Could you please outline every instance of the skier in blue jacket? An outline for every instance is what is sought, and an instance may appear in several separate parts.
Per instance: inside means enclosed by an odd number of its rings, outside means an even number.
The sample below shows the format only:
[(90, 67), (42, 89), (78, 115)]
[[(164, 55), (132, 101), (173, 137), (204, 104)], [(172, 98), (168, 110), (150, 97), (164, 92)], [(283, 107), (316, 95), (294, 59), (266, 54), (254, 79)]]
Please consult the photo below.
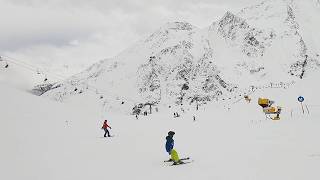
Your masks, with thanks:
[[(168, 135), (166, 138), (166, 143), (165, 147), (167, 152), (169, 153), (170, 157), (171, 158), (167, 161), (164, 162), (168, 162), (172, 161), (175, 162), (171, 165), (185, 164), (186, 163), (181, 160), (183, 159), (180, 159), (178, 154), (176, 150), (174, 148), (173, 150), (174, 144), (174, 142), (173, 137), (175, 133), (176, 132), (170, 131), (169, 130)], [(190, 159), (188, 158), (182, 158), (185, 160)]]
[(171, 150), (172, 150), (174, 146), (174, 142), (173, 137), (175, 133), (176, 132), (170, 131), (169, 130), (168, 135), (166, 138), (166, 142), (165, 146), (166, 150), (167, 151), (170, 156), (171, 154)]

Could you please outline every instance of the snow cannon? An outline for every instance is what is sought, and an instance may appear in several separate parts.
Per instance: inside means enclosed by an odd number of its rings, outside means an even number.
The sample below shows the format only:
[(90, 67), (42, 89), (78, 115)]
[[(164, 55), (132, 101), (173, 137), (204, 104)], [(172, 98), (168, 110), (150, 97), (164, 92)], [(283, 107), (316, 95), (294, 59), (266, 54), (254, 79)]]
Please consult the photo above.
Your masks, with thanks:
[(269, 107), (270, 107), (274, 102), (266, 98), (258, 98), (258, 103), (262, 108)]
[[(280, 117), (279, 116), (281, 112), (282, 108), (278, 106), (272, 106), (274, 103), (274, 101), (272, 101), (266, 98), (260, 98), (258, 99), (258, 103), (263, 109), (264, 114), (265, 112), (266, 117), (271, 119), (274, 120), (280, 120)], [(276, 114), (276, 116), (274, 117), (269, 116), (272, 114)]]

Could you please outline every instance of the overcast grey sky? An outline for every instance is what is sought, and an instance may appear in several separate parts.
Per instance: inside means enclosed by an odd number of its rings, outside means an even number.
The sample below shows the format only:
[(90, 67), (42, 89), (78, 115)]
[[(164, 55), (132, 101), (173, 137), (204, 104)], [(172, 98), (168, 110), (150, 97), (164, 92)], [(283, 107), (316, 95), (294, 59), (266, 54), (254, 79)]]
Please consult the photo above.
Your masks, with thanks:
[(37, 62), (52, 61), (57, 61), (61, 63), (77, 62), (87, 64), (104, 58), (111, 57), (115, 55), (141, 38), (152, 32), (167, 22), (172, 21), (186, 21), (198, 27), (206, 27), (214, 21), (219, 18), (228, 10), (236, 12), (242, 8), (259, 2), (261, 0), (0, 0), (0, 54), (4, 54), (26, 59), (32, 59)]

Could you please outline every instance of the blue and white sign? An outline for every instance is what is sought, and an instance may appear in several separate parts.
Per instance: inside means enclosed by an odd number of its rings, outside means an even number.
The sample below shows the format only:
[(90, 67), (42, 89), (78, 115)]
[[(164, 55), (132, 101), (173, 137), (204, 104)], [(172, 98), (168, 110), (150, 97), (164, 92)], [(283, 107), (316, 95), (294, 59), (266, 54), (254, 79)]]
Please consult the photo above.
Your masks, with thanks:
[(304, 97), (300, 96), (299, 95), (298, 100), (299, 102), (303, 102), (304, 101)]

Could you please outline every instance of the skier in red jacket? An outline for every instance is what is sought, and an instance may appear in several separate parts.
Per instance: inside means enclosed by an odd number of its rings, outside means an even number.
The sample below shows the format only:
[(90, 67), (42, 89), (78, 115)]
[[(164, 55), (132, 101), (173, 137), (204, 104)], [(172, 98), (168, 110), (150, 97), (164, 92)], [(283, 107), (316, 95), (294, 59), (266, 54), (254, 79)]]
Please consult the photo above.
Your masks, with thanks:
[(107, 124), (107, 120), (105, 120), (103, 124), (102, 129), (104, 129), (105, 133), (104, 136), (105, 138), (108, 133), (108, 137), (111, 137), (109, 131), (108, 130), (108, 126), (111, 130), (112, 128)]

